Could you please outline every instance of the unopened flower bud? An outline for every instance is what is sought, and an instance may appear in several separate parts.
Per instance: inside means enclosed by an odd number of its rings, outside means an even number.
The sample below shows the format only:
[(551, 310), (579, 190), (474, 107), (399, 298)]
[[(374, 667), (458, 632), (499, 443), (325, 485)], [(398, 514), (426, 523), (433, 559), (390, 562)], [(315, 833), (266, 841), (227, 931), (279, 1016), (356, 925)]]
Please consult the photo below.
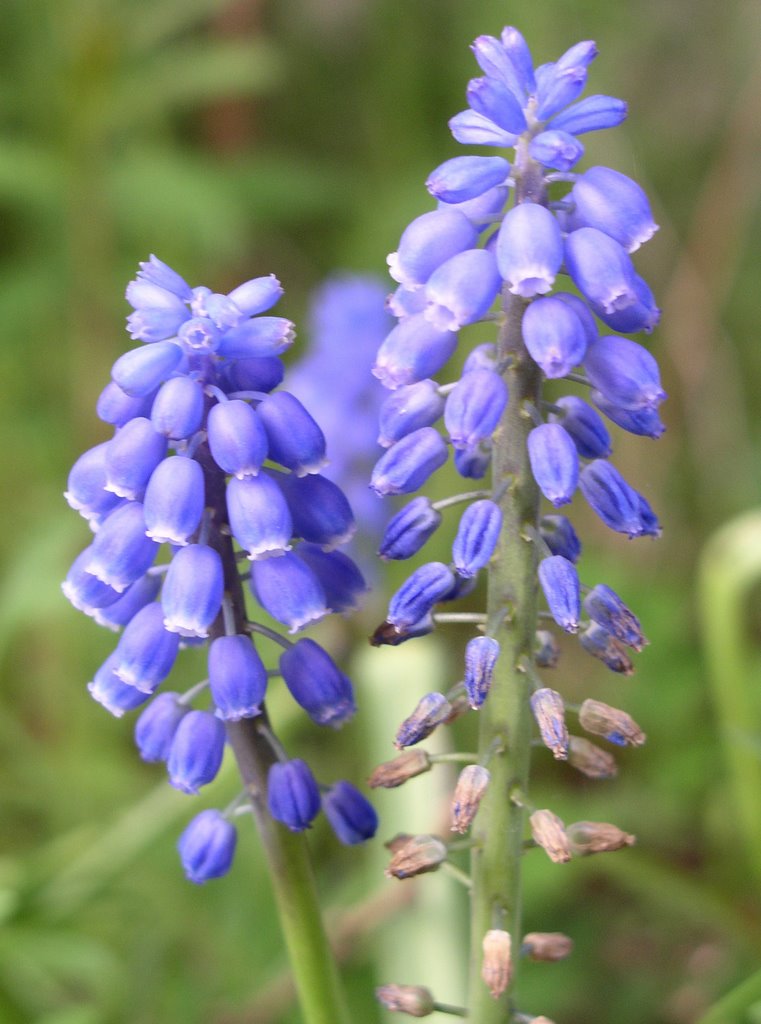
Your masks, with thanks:
[(376, 988), (375, 995), (382, 1006), (388, 1010), (401, 1012), (414, 1017), (422, 1017), (427, 1016), (434, 1012), (435, 1005), (432, 993), (426, 988), (422, 986), (407, 986), (391, 984)]
[(400, 786), (409, 779), (428, 771), (432, 766), (428, 753), (422, 747), (414, 750), (406, 751), (390, 761), (385, 762), (376, 767), (368, 780), (369, 788), (394, 788)]
[(539, 728), (542, 741), (551, 751), (556, 759), (566, 759), (568, 752), (568, 734), (564, 716), (564, 701), (559, 693), (549, 688), (544, 687), (535, 691), (530, 700), (532, 712)]
[(556, 863), (567, 863), (571, 857), (571, 846), (562, 820), (552, 812), (546, 809), (541, 809), (532, 813), (529, 820), (534, 841), (545, 851), (550, 859)]
[(443, 694), (434, 692), (426, 695), (421, 699), (412, 714), (399, 726), (394, 745), (399, 749), (416, 744), (433, 732), (436, 727), (446, 719), (451, 709), (451, 705)]
[(581, 645), (586, 651), (603, 662), (610, 670), (627, 676), (633, 674), (634, 666), (622, 643), (600, 626), (593, 622), (579, 637)]
[(579, 714), (579, 722), (586, 731), (604, 737), (610, 742), (620, 746), (630, 745), (637, 746), (644, 744), (646, 737), (636, 722), (626, 712), (595, 700), (586, 699), (581, 706)]
[(485, 935), (482, 942), (482, 948), (483, 956), (482, 961), (481, 976), (495, 1000), (506, 990), (510, 982), (512, 974), (511, 941), (509, 933), (500, 929), (490, 929)]
[(556, 961), (564, 959), (570, 955), (573, 949), (573, 940), (562, 933), (544, 933), (536, 932), (526, 934), (523, 939), (523, 950), (530, 959), (537, 961)]
[(403, 841), (394, 844), (393, 854), (385, 873), (387, 877), (394, 877), (402, 879), (437, 870), (447, 856), (447, 849), (444, 843), (436, 837), (431, 835), (406, 836)]
[(490, 779), (490, 774), (487, 769), (479, 765), (468, 765), (461, 772), (453, 795), (451, 807), (451, 831), (464, 834), (472, 823), (488, 787)]
[(591, 779), (605, 779), (615, 777), (617, 773), (617, 763), (612, 755), (584, 738), (571, 735), (569, 739), (569, 750), (568, 763)]
[(568, 825), (567, 834), (573, 853), (583, 856), (601, 852), (611, 852), (636, 843), (636, 836), (624, 832), (614, 825), (600, 822), (581, 821)]
[(465, 676), (464, 683), (470, 706), (475, 709), (480, 708), (483, 704), (488, 694), (491, 684), (494, 670), (500, 651), (500, 644), (494, 638), (486, 636), (479, 636), (470, 640), (466, 646), (465, 659)]
[(647, 642), (637, 618), (612, 589), (603, 584), (597, 584), (584, 598), (584, 609), (592, 620), (611, 633), (617, 640), (639, 652)]

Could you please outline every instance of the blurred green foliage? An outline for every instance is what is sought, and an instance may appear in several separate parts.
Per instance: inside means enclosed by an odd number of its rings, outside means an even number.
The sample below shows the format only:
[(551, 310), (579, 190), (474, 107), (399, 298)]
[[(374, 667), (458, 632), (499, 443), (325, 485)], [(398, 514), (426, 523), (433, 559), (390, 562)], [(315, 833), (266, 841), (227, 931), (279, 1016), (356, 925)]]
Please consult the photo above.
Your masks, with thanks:
[[(652, 644), (639, 659), (639, 682), (613, 680), (567, 647), (558, 675), (563, 692), (621, 702), (649, 733), (645, 749), (623, 754), (617, 782), (594, 785), (537, 756), (536, 800), (568, 818), (608, 819), (639, 835), (636, 849), (562, 867), (527, 857), (526, 925), (533, 930), (565, 930), (577, 941), (573, 958), (559, 965), (528, 965), (522, 976), (522, 1002), (566, 1024), (752, 1024), (761, 1020), (759, 978), (747, 980), (761, 960), (760, 851), (740, 806), (761, 798), (735, 770), (739, 754), (760, 771), (758, 584), (713, 628), (727, 605), (713, 593), (746, 551), (736, 544), (705, 581), (702, 623), (695, 594), (695, 565), (709, 534), (727, 518), (761, 504), (761, 433), (758, 259), (761, 134), (761, 10), (755, 0), (549, 0), (506, 4), (500, 0), (237, 0), (5, 0), (0, 48), (0, 348), (3, 520), (0, 595), (2, 838), (0, 861), (0, 1020), (12, 1024), (257, 1024), (297, 1021), (257, 839), (245, 829), (231, 877), (198, 890), (182, 879), (173, 848), (177, 832), (199, 804), (169, 790), (157, 769), (137, 763), (128, 721), (115, 722), (87, 698), (83, 684), (108, 651), (110, 640), (65, 604), (57, 587), (87, 530), (59, 497), (75, 454), (105, 436), (91, 410), (114, 359), (124, 348), (122, 292), (138, 261), (153, 251), (191, 278), (224, 287), (273, 270), (287, 287), (287, 315), (299, 320), (312, 287), (338, 267), (379, 272), (407, 220), (430, 205), (421, 183), (431, 168), (455, 153), (445, 120), (462, 107), (465, 82), (475, 71), (467, 43), (510, 22), (520, 26), (539, 60), (551, 59), (580, 38), (596, 38), (601, 54), (591, 73), (592, 90), (626, 97), (632, 114), (624, 130), (587, 141), (589, 162), (607, 162), (639, 178), (653, 198), (662, 230), (638, 261), (665, 310), (653, 341), (666, 378), (668, 434), (660, 443), (620, 438), (617, 462), (660, 511), (666, 532), (658, 544), (631, 544), (607, 535), (579, 509), (586, 548), (584, 579), (608, 581), (640, 614)], [(357, 1021), (381, 1020), (371, 988), (386, 981), (433, 984), (440, 999), (458, 1001), (465, 973), (464, 900), (437, 876), (421, 886), (384, 880), (380, 842), (363, 851), (339, 849), (321, 824), (312, 837)], [(354, 726), (328, 739), (275, 702), (283, 733), (328, 776), (366, 777), (374, 762), (390, 756), (393, 726), (458, 659), (444, 633), (410, 650), (362, 654), (357, 664), (361, 711)], [(380, 798), (384, 833), (439, 828), (452, 778), (442, 771)], [(348, 651), (380, 617), (381, 596), (358, 624), (333, 629), (332, 644)], [(722, 675), (729, 664), (736, 711), (748, 705), (745, 730), (727, 729)], [(236, 789), (229, 765), (210, 799), (222, 804)], [(203, 665), (189, 654), (177, 686), (197, 680)], [(711, 691), (701, 642), (711, 634)], [(444, 557), (445, 532), (430, 557)]]

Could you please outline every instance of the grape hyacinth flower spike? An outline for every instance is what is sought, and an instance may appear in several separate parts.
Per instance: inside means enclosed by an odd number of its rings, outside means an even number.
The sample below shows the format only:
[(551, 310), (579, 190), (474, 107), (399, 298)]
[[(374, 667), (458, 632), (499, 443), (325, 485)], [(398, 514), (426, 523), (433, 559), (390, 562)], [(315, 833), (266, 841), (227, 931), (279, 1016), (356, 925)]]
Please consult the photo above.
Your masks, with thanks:
[[(631, 257), (657, 230), (644, 190), (626, 174), (602, 166), (579, 170), (585, 133), (616, 127), (626, 118), (626, 104), (610, 96), (581, 97), (597, 48), (589, 40), (574, 45), (555, 62), (536, 67), (519, 30), (507, 26), (498, 37), (480, 36), (471, 47), (481, 72), (466, 88), (468, 107), (449, 121), (453, 137), (460, 144), (490, 147), (496, 154), (446, 158), (425, 182), (436, 206), (413, 219), (387, 263), (398, 287), (388, 305), (399, 321), (379, 348), (374, 373), (391, 394), (382, 407), (380, 437), (384, 447), (370, 483), (377, 495), (404, 494), (412, 498), (390, 521), (379, 550), (383, 558), (407, 559), (419, 554), (450, 508), (464, 503), (450, 564), (432, 560), (416, 567), (390, 600), (387, 617), (371, 640), (394, 645), (455, 623), (475, 631), (466, 642), (463, 678), (425, 696), (400, 731), (404, 747), (466, 712), (479, 718), (479, 744), (472, 761), (484, 774), (478, 814), (466, 822), (472, 834), (470, 996), (465, 1016), (484, 1024), (529, 1018), (508, 1002), (518, 968), (509, 951), (520, 947), (520, 863), (529, 826), (529, 752), (534, 741), (592, 779), (615, 775), (615, 763), (606, 752), (567, 731), (563, 693), (545, 685), (538, 673), (559, 663), (558, 632), (619, 673), (634, 670), (626, 647), (639, 652), (645, 642), (639, 622), (620, 597), (604, 584), (586, 585), (580, 540), (569, 517), (554, 510), (574, 503), (578, 491), (606, 526), (630, 537), (658, 536), (660, 525), (650, 506), (610, 462), (616, 435), (602, 419), (637, 436), (659, 437), (663, 429), (657, 410), (665, 397), (656, 360), (642, 343), (619, 335), (652, 331), (660, 316), (651, 291)], [(433, 502), (418, 492), (444, 464), (451, 447), (455, 470), (483, 486)], [(614, 743), (634, 733), (625, 712), (613, 708), (592, 717), (588, 705), (578, 724)], [(533, 812), (553, 824), (552, 850), (563, 848), (562, 860), (586, 851), (550, 809)], [(464, 352), (469, 324), (494, 323), (495, 341)], [(471, 609), (482, 578), (488, 583), (481, 611), (450, 611), (454, 602), (468, 593)], [(397, 786), (420, 769), (401, 774), (386, 766), (377, 777)], [(463, 370), (458, 380), (447, 374), (451, 357), (459, 346)], [(555, 621), (554, 633), (539, 622), (539, 615)]]
[[(323, 432), (297, 397), (279, 387), (284, 375), (280, 357), (294, 339), (293, 323), (269, 312), (283, 293), (274, 275), (255, 278), (222, 295), (190, 284), (152, 255), (127, 287), (128, 331), (141, 344), (118, 358), (98, 404), (98, 414), (114, 433), (79, 458), (71, 471), (65, 498), (92, 526), (96, 536), (73, 565), (62, 588), (72, 604), (106, 627), (123, 631), (114, 652), (94, 675), (89, 687), (92, 696), (117, 717), (142, 706), (135, 730), (136, 746), (145, 761), (164, 762), (172, 785), (190, 795), (214, 781), (229, 743), (238, 762), (246, 792), (255, 794), (252, 807), (267, 847), (276, 853), (284, 831), (306, 828), (323, 806), (319, 787), (304, 760), (288, 757), (275, 737), (265, 704), (269, 676), (282, 674), (295, 700), (318, 725), (342, 726), (355, 711), (352, 683), (314, 639), (292, 640), (259, 620), (263, 609), (293, 633), (332, 611), (344, 611), (366, 587), (358, 568), (342, 548), (354, 531), (353, 514), (339, 487), (320, 474), (326, 458)], [(233, 863), (240, 798), (226, 811), (204, 810), (191, 821), (178, 842), (186, 877), (198, 884), (225, 874)], [(331, 790), (329, 817), (340, 840), (355, 843), (370, 837), (373, 810), (360, 793), (339, 782)], [(164, 688), (184, 645), (207, 645), (208, 678), (183, 693)], [(246, 580), (261, 609), (245, 593)]]

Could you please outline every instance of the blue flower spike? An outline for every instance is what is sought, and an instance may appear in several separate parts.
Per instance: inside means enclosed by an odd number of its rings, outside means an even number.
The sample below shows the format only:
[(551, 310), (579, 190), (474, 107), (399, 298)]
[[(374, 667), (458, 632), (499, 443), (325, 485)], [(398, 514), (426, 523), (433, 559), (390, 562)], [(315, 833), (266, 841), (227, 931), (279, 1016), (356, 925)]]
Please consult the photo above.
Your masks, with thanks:
[[(296, 632), (332, 611), (345, 612), (355, 607), (368, 587), (353, 559), (341, 550), (355, 532), (354, 514), (340, 487), (320, 472), (327, 460), (323, 431), (297, 396), (279, 389), (285, 371), (279, 356), (294, 339), (293, 323), (281, 316), (267, 315), (283, 293), (274, 275), (253, 278), (225, 294), (190, 285), (168, 265), (151, 255), (128, 286), (128, 331), (138, 345), (118, 358), (97, 403), (98, 417), (115, 432), (78, 459), (69, 474), (65, 500), (88, 521), (95, 535), (71, 567), (61, 588), (71, 604), (110, 630), (122, 632), (115, 649), (87, 685), (93, 698), (117, 718), (142, 708), (133, 731), (138, 752), (146, 762), (165, 762), (171, 785), (189, 795), (212, 783), (221, 765), (228, 731), (263, 713), (269, 675), (276, 674), (271, 653), (254, 646), (250, 633), (263, 633), (284, 650), (281, 670), (291, 695), (317, 725), (336, 727), (349, 720), (355, 709), (352, 684), (324, 649), (310, 639), (293, 644), (256, 620), (242, 593), (237, 566), (246, 556), (252, 561), (251, 589), (260, 609)], [(227, 815), (210, 809), (194, 817), (177, 844), (187, 878), (199, 884), (228, 872), (235, 852), (236, 832)], [(269, 801), (274, 815), (296, 831), (306, 827), (320, 808), (319, 789), (304, 761), (294, 758), (272, 769)], [(373, 832), (373, 810), (341, 782), (329, 792), (333, 824), (341, 842), (358, 842)], [(183, 694), (164, 685), (187, 646), (207, 646), (208, 677)], [(362, 285), (362, 319), (371, 305), (374, 345), (388, 327), (381, 288)], [(462, 213), (454, 218), (465, 248), (476, 243), (477, 231)], [(445, 403), (435, 382), (428, 381), (429, 396), (439, 416)], [(257, 725), (258, 741), (272, 744)]]

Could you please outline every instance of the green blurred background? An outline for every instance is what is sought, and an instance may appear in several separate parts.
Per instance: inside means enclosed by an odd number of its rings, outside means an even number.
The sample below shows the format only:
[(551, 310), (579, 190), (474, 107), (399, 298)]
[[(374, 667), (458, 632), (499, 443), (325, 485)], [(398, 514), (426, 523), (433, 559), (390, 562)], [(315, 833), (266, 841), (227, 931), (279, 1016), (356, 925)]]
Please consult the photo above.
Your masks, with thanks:
[[(286, 288), (285, 314), (301, 322), (313, 288), (338, 269), (381, 274), (407, 220), (431, 206), (422, 184), (430, 169), (458, 152), (445, 127), (475, 69), (467, 44), (512, 23), (524, 32), (538, 61), (553, 59), (576, 40), (594, 37), (600, 49), (589, 89), (628, 99), (631, 120), (608, 137), (588, 137), (588, 158), (634, 175), (649, 191), (662, 229), (637, 260), (664, 310), (653, 341), (670, 395), (661, 442), (617, 436), (617, 465), (651, 500), (665, 524), (661, 541), (632, 543), (606, 533), (578, 508), (585, 541), (584, 579), (608, 581), (636, 609), (651, 640), (633, 680), (619, 680), (569, 647), (554, 678), (568, 698), (592, 696), (626, 707), (649, 734), (646, 748), (622, 755), (618, 781), (593, 784), (538, 755), (535, 800), (569, 819), (610, 820), (639, 836), (636, 849), (563, 866), (527, 856), (526, 929), (566, 931), (577, 941), (574, 957), (560, 965), (527, 965), (521, 981), (521, 1005), (565, 1024), (714, 1024), (761, 1021), (761, 903), (759, 595), (761, 528), (755, 518), (734, 518), (761, 505), (759, 202), (761, 176), (761, 8), (757, 0), (469, 0), (4, 0), (0, 44), (0, 350), (2, 465), (1, 661), (0, 1020), (5, 1024), (277, 1024), (298, 1021), (256, 836), (244, 825), (232, 875), (198, 890), (183, 880), (173, 849), (179, 829), (203, 804), (170, 791), (158, 769), (138, 762), (128, 720), (112, 720), (83, 689), (114, 640), (68, 607), (58, 585), (88, 531), (61, 499), (68, 467), (79, 452), (107, 436), (92, 409), (114, 359), (125, 349), (123, 289), (139, 262), (153, 251), (190, 279), (224, 291), (248, 277), (275, 271)], [(466, 899), (438, 874), (416, 883), (385, 880), (380, 839), (361, 851), (339, 848), (321, 823), (311, 836), (357, 1022), (381, 1021), (371, 990), (386, 981), (429, 984), (443, 1001), (463, 999)], [(362, 639), (383, 615), (378, 595), (357, 622), (327, 626), (322, 639), (354, 661), (361, 713), (341, 735), (326, 737), (275, 696), (274, 713), (288, 746), (311, 758), (323, 776), (362, 779), (392, 753), (393, 728), (425, 690), (451, 686), (466, 631), (451, 630), (392, 651), (368, 652)], [(454, 776), (443, 769), (378, 798), (383, 834), (440, 829)], [(236, 792), (230, 764), (207, 799), (220, 806)], [(177, 685), (190, 684), (204, 672), (200, 658), (186, 655)], [(469, 724), (439, 744), (472, 746)], [(429, 557), (447, 559), (445, 528)], [(707, 1016), (720, 995), (736, 993)]]

